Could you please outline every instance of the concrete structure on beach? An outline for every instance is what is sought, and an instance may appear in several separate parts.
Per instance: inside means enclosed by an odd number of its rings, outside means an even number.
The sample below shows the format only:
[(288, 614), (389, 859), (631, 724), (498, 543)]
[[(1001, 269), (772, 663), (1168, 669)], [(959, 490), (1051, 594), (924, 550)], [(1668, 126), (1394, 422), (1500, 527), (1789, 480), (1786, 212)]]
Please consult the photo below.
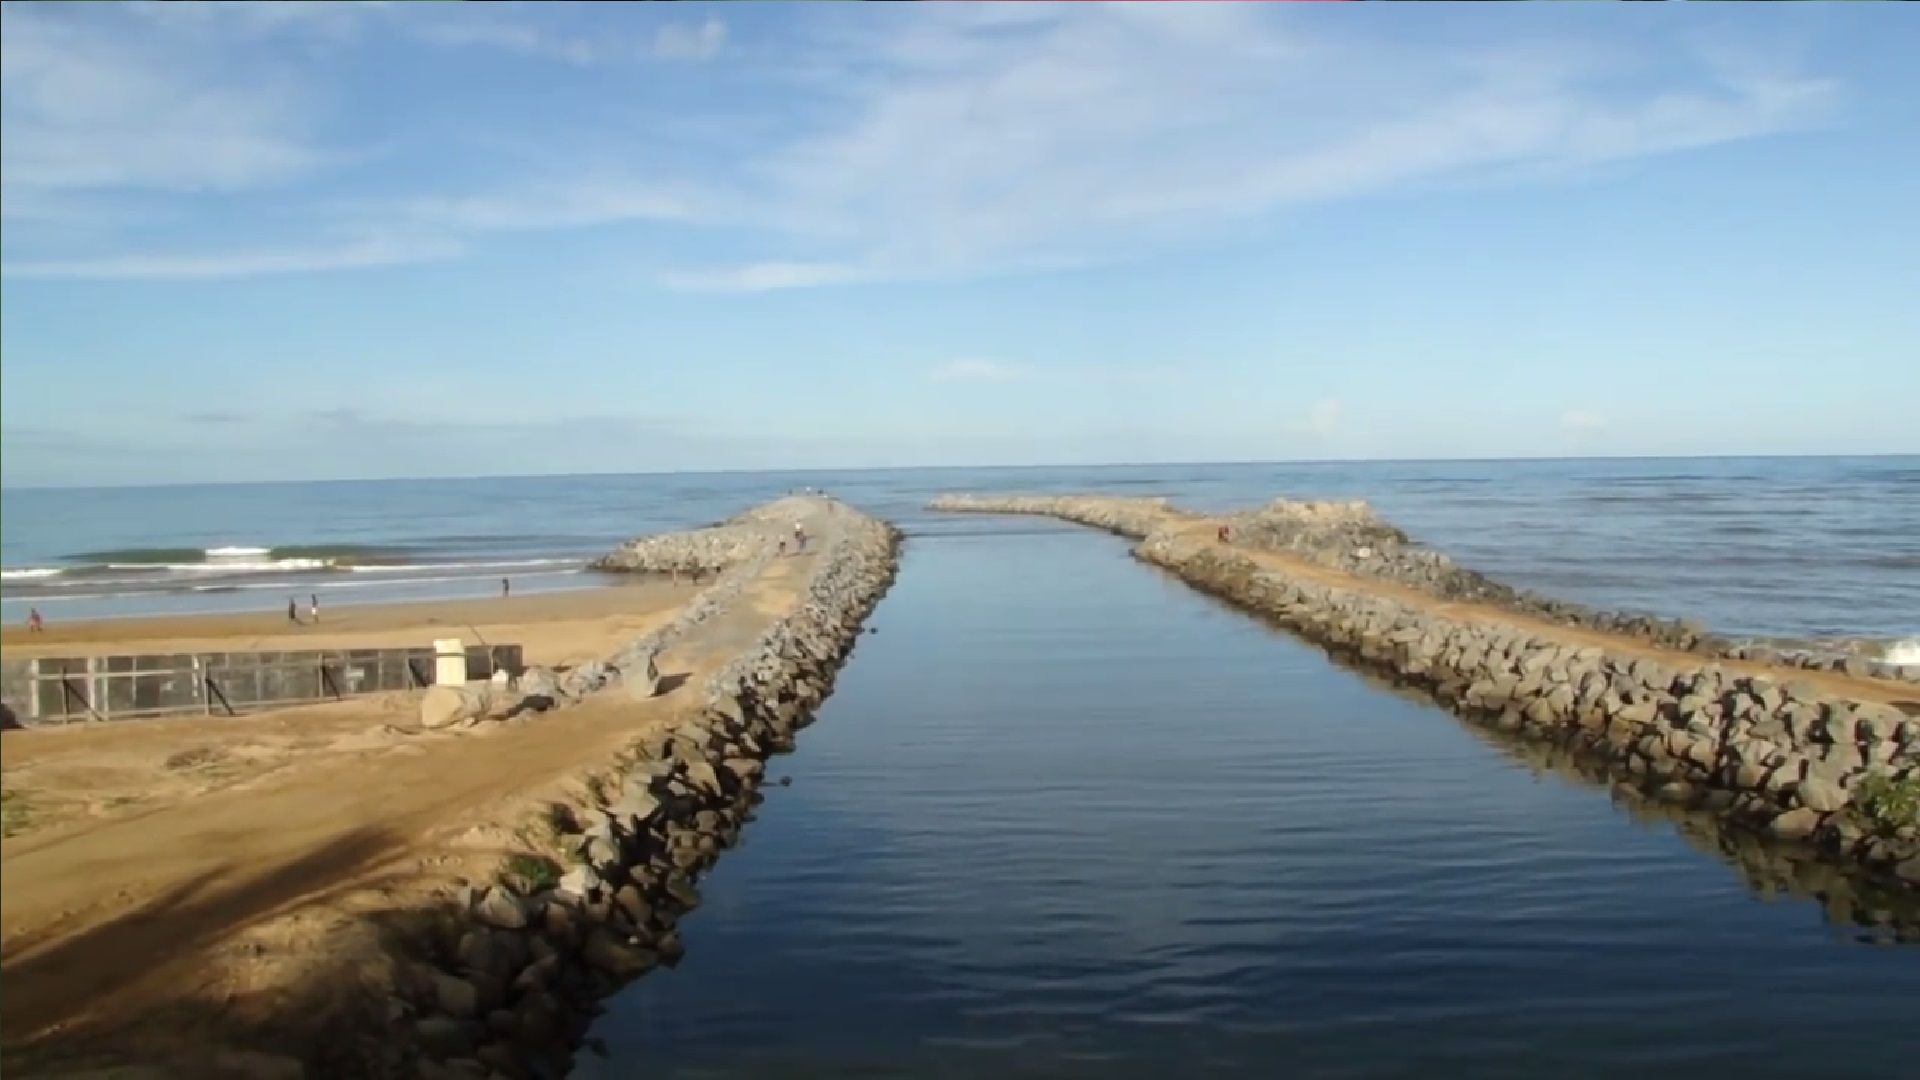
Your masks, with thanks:
[(1621, 779), (1670, 802), (1714, 811), (1732, 822), (1852, 863), (1898, 887), (1920, 889), (1920, 824), (1895, 808), (1920, 784), (1920, 691), (1907, 668), (1854, 657), (1832, 657), (1727, 641), (1686, 623), (1598, 612), (1514, 591), (1419, 548), (1360, 503), (1275, 503), (1255, 511), (1216, 518), (1181, 511), (1162, 500), (1079, 496), (943, 496), (932, 508), (960, 512), (1040, 514), (1099, 528), (1139, 541), (1134, 555), (1299, 634), (1343, 658), (1417, 687), (1463, 716), (1506, 730), (1569, 745), (1610, 763)]

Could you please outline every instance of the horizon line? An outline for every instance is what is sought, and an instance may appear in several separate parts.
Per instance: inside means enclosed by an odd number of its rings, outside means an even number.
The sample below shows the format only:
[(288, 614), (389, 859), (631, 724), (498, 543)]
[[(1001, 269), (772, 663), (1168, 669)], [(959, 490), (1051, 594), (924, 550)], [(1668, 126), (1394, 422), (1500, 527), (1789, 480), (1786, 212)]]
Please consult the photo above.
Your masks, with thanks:
[(1160, 468), (1168, 467), (1285, 465), (1289, 466), (1484, 463), (1494, 462), (1711, 460), (1877, 458), (1920, 457), (1920, 451), (1875, 452), (1732, 453), (1718, 454), (1601, 454), (1411, 458), (1337, 458), (1134, 461), (1064, 463), (915, 465), (773, 468), (735, 468), (469, 474), (437, 474), (405, 476), (251, 480), (200, 480), (105, 484), (0, 484), (0, 492), (157, 490), (187, 488), (311, 484), (375, 484), (438, 481), (467, 482), (485, 480), (552, 479), (640, 476), (654, 477), (758, 474), (789, 475), (923, 471)]

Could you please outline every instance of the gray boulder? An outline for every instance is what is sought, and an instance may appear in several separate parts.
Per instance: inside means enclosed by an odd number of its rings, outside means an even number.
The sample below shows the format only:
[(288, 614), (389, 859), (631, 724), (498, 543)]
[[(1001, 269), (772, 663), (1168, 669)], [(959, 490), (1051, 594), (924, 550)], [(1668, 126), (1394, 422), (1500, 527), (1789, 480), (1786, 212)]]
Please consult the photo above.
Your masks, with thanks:
[(527, 925), (528, 913), (525, 905), (520, 898), (501, 886), (493, 886), (482, 898), (475, 908), (475, 915), (484, 924), (499, 929), (519, 929)]
[(659, 956), (650, 950), (627, 944), (603, 929), (595, 929), (588, 937), (583, 947), (582, 957), (590, 967), (618, 979), (630, 979), (645, 973), (659, 963)]
[(624, 672), (624, 679), (630, 695), (634, 700), (648, 700), (657, 694), (660, 679), (657, 663), (657, 654), (650, 653), (645, 656), (644, 662)]
[(558, 677), (549, 669), (542, 667), (531, 667), (523, 671), (518, 680), (517, 689), (525, 696), (557, 697), (560, 692), (560, 683)]
[(492, 698), (485, 689), (442, 685), (436, 685), (429, 688), (422, 697), (419, 714), (422, 727), (430, 730), (446, 728), (460, 723), (478, 720), (487, 714), (492, 704)]

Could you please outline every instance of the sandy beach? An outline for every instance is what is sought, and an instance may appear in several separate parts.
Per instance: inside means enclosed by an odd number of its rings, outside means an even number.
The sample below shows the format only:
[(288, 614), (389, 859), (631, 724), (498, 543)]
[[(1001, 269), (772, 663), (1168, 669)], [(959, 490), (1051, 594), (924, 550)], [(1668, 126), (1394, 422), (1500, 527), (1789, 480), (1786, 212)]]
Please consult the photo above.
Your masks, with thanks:
[[(134, 1026), (152, 1053), (220, 1031), (229, 1033), (362, 1002), (354, 966), (385, 954), (376, 937), (384, 913), (415, 906), (452, 879), (483, 872), (526, 841), (514, 831), (555, 800), (569, 801), (583, 774), (608, 766), (639, 732), (677, 716), (697, 699), (680, 688), (735, 655), (793, 606), (815, 559), (810, 555), (777, 560), (749, 581), (735, 604), (662, 654), (663, 690), (644, 702), (616, 690), (548, 714), (468, 728), (421, 729), (417, 692), (394, 692), (229, 718), (188, 716), (9, 731), (1, 745), (7, 830), (0, 923), (9, 988), (4, 1023), (10, 1062), (33, 1070), (42, 1050), (64, 1060), (73, 1051), (68, 1032), (114, 1035)], [(128, 619), (51, 626), (40, 635), (9, 627), (3, 640), (8, 655), (403, 644), (459, 634), (471, 641), (518, 642), (530, 663), (562, 666), (606, 656), (671, 619), (699, 590), (649, 576), (609, 588), (488, 600), (323, 609), (321, 625), (292, 626), (270, 614)], [(348, 969), (314, 979), (316, 956)], [(290, 1008), (289, 994), (325, 998)], [(177, 1022), (154, 1023), (168, 1009), (183, 1013)], [(244, 1065), (203, 1075), (248, 1074)]]
[[(104, 955), (77, 957), (54, 945), (84, 928), (150, 907), (169, 889), (194, 879), (217, 882), (211, 895), (243, 898), (177, 911), (163, 923), (171, 936), (199, 928), (221, 935), (322, 885), (369, 870), (372, 864), (315, 866), (311, 877), (287, 878), (267, 897), (247, 892), (256, 870), (325, 846), (333, 833), (377, 827), (382, 840), (360, 854), (390, 869), (400, 850), (461, 821), (461, 808), (488, 804), (597, 756), (623, 729), (607, 723), (635, 706), (602, 704), (574, 709), (541, 725), (474, 734), (421, 733), (416, 724), (417, 693), (379, 693), (337, 702), (259, 712), (234, 718), (173, 717), (8, 732), (0, 747), (6, 811), (4, 936), (10, 971), (45, 989), (45, 1010), (10, 1011), (8, 1030), (72, 1008), (120, 969)], [(323, 610), (321, 625), (291, 626), (273, 613), (127, 619), (58, 624), (37, 635), (9, 626), (3, 640), (8, 656), (403, 645), (456, 635), (470, 642), (518, 642), (529, 663), (564, 666), (601, 656), (669, 619), (695, 592), (694, 587), (648, 579), (606, 588), (503, 599), (348, 606)], [(11, 964), (14, 956), (49, 954), (66, 957), (55, 967)], [(301, 932), (283, 926), (268, 938), (295, 949)], [(667, 696), (651, 712), (670, 710), (676, 702)], [(329, 925), (341, 910), (315, 916)]]
[[(9, 732), (0, 749), (8, 796), (8, 837), (86, 822), (136, 806), (149, 807), (279, 770), (314, 750), (360, 751), (388, 744), (411, 724), (414, 694), (380, 692), (340, 701), (255, 712), (239, 718), (180, 716)], [(290, 626), (282, 615), (248, 614), (101, 620), (54, 625), (39, 634), (10, 626), (0, 641), (11, 658), (35, 656), (367, 647), (425, 644), (436, 638), (459, 636), (467, 643), (519, 643), (529, 664), (562, 667), (597, 658), (665, 621), (694, 593), (694, 587), (647, 579), (629, 585), (501, 599), (346, 606), (323, 611), (321, 625)]]
[(692, 584), (646, 578), (607, 587), (532, 594), (518, 597), (322, 607), (320, 623), (290, 624), (283, 611), (107, 619), (50, 623), (38, 634), (16, 624), (0, 629), (0, 647), (9, 658), (210, 651), (321, 649), (425, 645), (437, 638), (460, 636), (467, 644), (520, 643), (528, 664), (565, 665), (596, 657), (649, 628), (661, 613), (670, 611), (698, 591)]

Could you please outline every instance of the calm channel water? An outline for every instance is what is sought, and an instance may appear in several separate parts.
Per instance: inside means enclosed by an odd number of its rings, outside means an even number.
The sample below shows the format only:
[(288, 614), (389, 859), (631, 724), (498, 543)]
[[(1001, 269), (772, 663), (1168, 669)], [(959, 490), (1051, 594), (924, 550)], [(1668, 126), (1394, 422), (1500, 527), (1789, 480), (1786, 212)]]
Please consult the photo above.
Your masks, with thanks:
[(595, 1027), (608, 1056), (581, 1055), (576, 1077), (1107, 1076), (1915, 1077), (1920, 1061), (1920, 947), (1885, 945), (1811, 896), (1761, 888), (1664, 820), (1617, 809), (1604, 789), (1541, 770), (1436, 709), (1382, 690), (1299, 644), (1130, 561), (1120, 541), (1087, 531), (1029, 521), (1019, 528), (922, 535), (909, 544), (898, 581), (795, 754), (773, 760), (761, 817), (701, 886), (706, 903), (683, 923), (687, 960), (630, 986)]

